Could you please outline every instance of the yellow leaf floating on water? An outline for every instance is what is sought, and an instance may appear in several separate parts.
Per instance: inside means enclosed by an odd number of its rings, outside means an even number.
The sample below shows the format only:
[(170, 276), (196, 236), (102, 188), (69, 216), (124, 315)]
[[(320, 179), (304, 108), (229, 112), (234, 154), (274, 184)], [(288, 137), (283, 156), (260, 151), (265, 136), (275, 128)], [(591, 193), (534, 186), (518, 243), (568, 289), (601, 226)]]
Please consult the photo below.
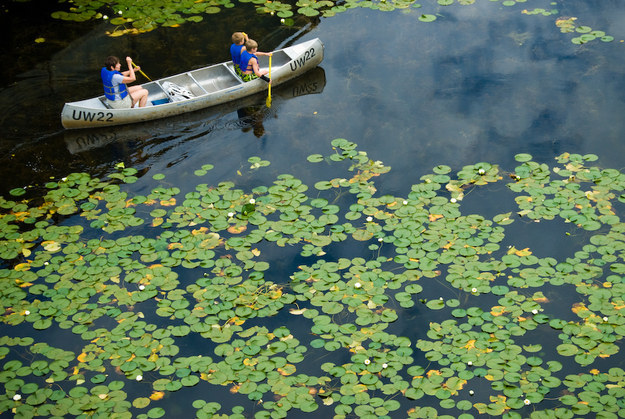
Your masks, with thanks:
[(517, 250), (515, 253), (516, 255), (521, 257), (524, 256), (528, 256), (532, 254), (532, 252), (528, 249), (530, 248), (525, 248), (521, 250)]
[(227, 231), (233, 234), (238, 234), (246, 230), (248, 228), (244, 225), (238, 226), (235, 225), (228, 227)]
[(499, 316), (503, 315), (506, 311), (506, 308), (503, 306), (495, 306), (491, 308), (490, 314), (496, 317)]
[(160, 400), (164, 397), (165, 393), (162, 391), (154, 391), (150, 396), (149, 398), (154, 401), (159, 400)]
[(82, 362), (86, 362), (86, 360), (87, 354), (84, 352), (80, 354), (77, 358), (78, 361)]
[(474, 348), (476, 340), (474, 339), (471, 340), (470, 339), (464, 347), (465, 348), (469, 350)]
[(45, 250), (51, 252), (55, 252), (59, 250), (60, 250), (61, 247), (60, 244), (54, 241), (43, 241), (42, 244)]
[(557, 21), (555, 22), (556, 26), (560, 28), (561, 32), (565, 33), (569, 32), (573, 32), (575, 29), (575, 25), (574, 21), (578, 19), (575, 17), (561, 17), (555, 20)]
[(430, 214), (429, 216), (429, 220), (432, 221), (436, 221), (438, 219), (443, 217), (443, 215), (439, 214)]
[(201, 227), (201, 228), (193, 230), (192, 231), (192, 235), (205, 234), (210, 231), (209, 230), (207, 227)]
[(307, 309), (305, 308), (301, 309), (291, 309), (288, 311), (292, 314), (296, 315), (300, 315), (307, 311)]
[(243, 362), (245, 366), (253, 366), (257, 364), (258, 362), (258, 360), (257, 359), (253, 359), (245, 358)]
[(168, 200), (161, 200), (160, 203), (163, 206), (172, 206), (176, 205), (176, 199), (172, 197)]
[(280, 374), (284, 376), (287, 376), (292, 374), (296, 371), (296, 367), (294, 365), (290, 364), (286, 364), (284, 367), (280, 368), (277, 369)]
[(26, 271), (30, 269), (30, 264), (28, 263), (21, 263), (17, 265), (14, 268), (15, 271)]

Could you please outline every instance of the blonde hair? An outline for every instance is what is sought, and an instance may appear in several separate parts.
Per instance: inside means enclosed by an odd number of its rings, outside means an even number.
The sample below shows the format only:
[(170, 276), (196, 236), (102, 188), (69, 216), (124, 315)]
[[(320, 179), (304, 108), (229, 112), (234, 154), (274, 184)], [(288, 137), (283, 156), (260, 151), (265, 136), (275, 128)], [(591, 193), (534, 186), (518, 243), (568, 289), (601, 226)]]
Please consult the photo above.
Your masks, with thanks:
[(251, 49), (258, 48), (258, 45), (256, 41), (252, 39), (248, 39), (245, 44), (246, 50), (250, 51)]

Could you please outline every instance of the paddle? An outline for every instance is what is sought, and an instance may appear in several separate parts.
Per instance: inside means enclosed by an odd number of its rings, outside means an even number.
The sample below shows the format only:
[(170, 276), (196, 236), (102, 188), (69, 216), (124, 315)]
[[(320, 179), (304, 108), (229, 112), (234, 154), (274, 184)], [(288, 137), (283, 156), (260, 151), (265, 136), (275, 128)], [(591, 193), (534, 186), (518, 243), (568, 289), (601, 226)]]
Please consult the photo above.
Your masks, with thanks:
[[(139, 69), (138, 71), (146, 78), (150, 81), (152, 81), (143, 71)], [(137, 65), (132, 61), (131, 62), (132, 64), (135, 69), (137, 69)]]
[[(268, 96), (266, 101), (266, 105), (269, 109), (271, 106), (271, 81), (270, 81), (268, 87)], [(271, 79), (271, 65), (272, 57), (273, 56), (269, 55), (269, 70), (268, 75), (269, 79)]]

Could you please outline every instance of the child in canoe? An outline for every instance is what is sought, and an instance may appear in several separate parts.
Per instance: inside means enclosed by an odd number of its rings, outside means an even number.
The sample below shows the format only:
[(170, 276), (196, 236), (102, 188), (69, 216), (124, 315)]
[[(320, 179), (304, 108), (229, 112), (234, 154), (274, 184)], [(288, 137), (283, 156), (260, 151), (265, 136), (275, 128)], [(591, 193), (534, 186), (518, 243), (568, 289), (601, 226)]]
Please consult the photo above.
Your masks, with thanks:
[(257, 52), (258, 46), (257, 42), (252, 39), (248, 39), (245, 44), (245, 49), (241, 51), (240, 67), (242, 80), (246, 82), (259, 78), (264, 80), (270, 84), (271, 80), (265, 76), (268, 72), (267, 70), (260, 70), (257, 55), (271, 56), (272, 53)]
[(235, 71), (241, 78), (240, 61), (242, 52), (245, 48), (245, 43), (248, 38), (246, 32), (234, 32), (232, 35), (232, 44), (230, 47), (230, 52), (234, 66)]

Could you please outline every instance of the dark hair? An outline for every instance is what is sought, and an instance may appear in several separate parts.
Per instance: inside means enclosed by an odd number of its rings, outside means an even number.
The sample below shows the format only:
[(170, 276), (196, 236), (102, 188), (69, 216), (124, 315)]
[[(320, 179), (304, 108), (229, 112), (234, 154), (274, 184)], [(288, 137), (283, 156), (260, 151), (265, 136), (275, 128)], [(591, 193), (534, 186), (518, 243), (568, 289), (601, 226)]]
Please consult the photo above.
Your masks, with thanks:
[(117, 64), (120, 63), (118, 57), (114, 56), (108, 56), (105, 61), (104, 64), (105, 68), (109, 71), (112, 67), (114, 69)]

